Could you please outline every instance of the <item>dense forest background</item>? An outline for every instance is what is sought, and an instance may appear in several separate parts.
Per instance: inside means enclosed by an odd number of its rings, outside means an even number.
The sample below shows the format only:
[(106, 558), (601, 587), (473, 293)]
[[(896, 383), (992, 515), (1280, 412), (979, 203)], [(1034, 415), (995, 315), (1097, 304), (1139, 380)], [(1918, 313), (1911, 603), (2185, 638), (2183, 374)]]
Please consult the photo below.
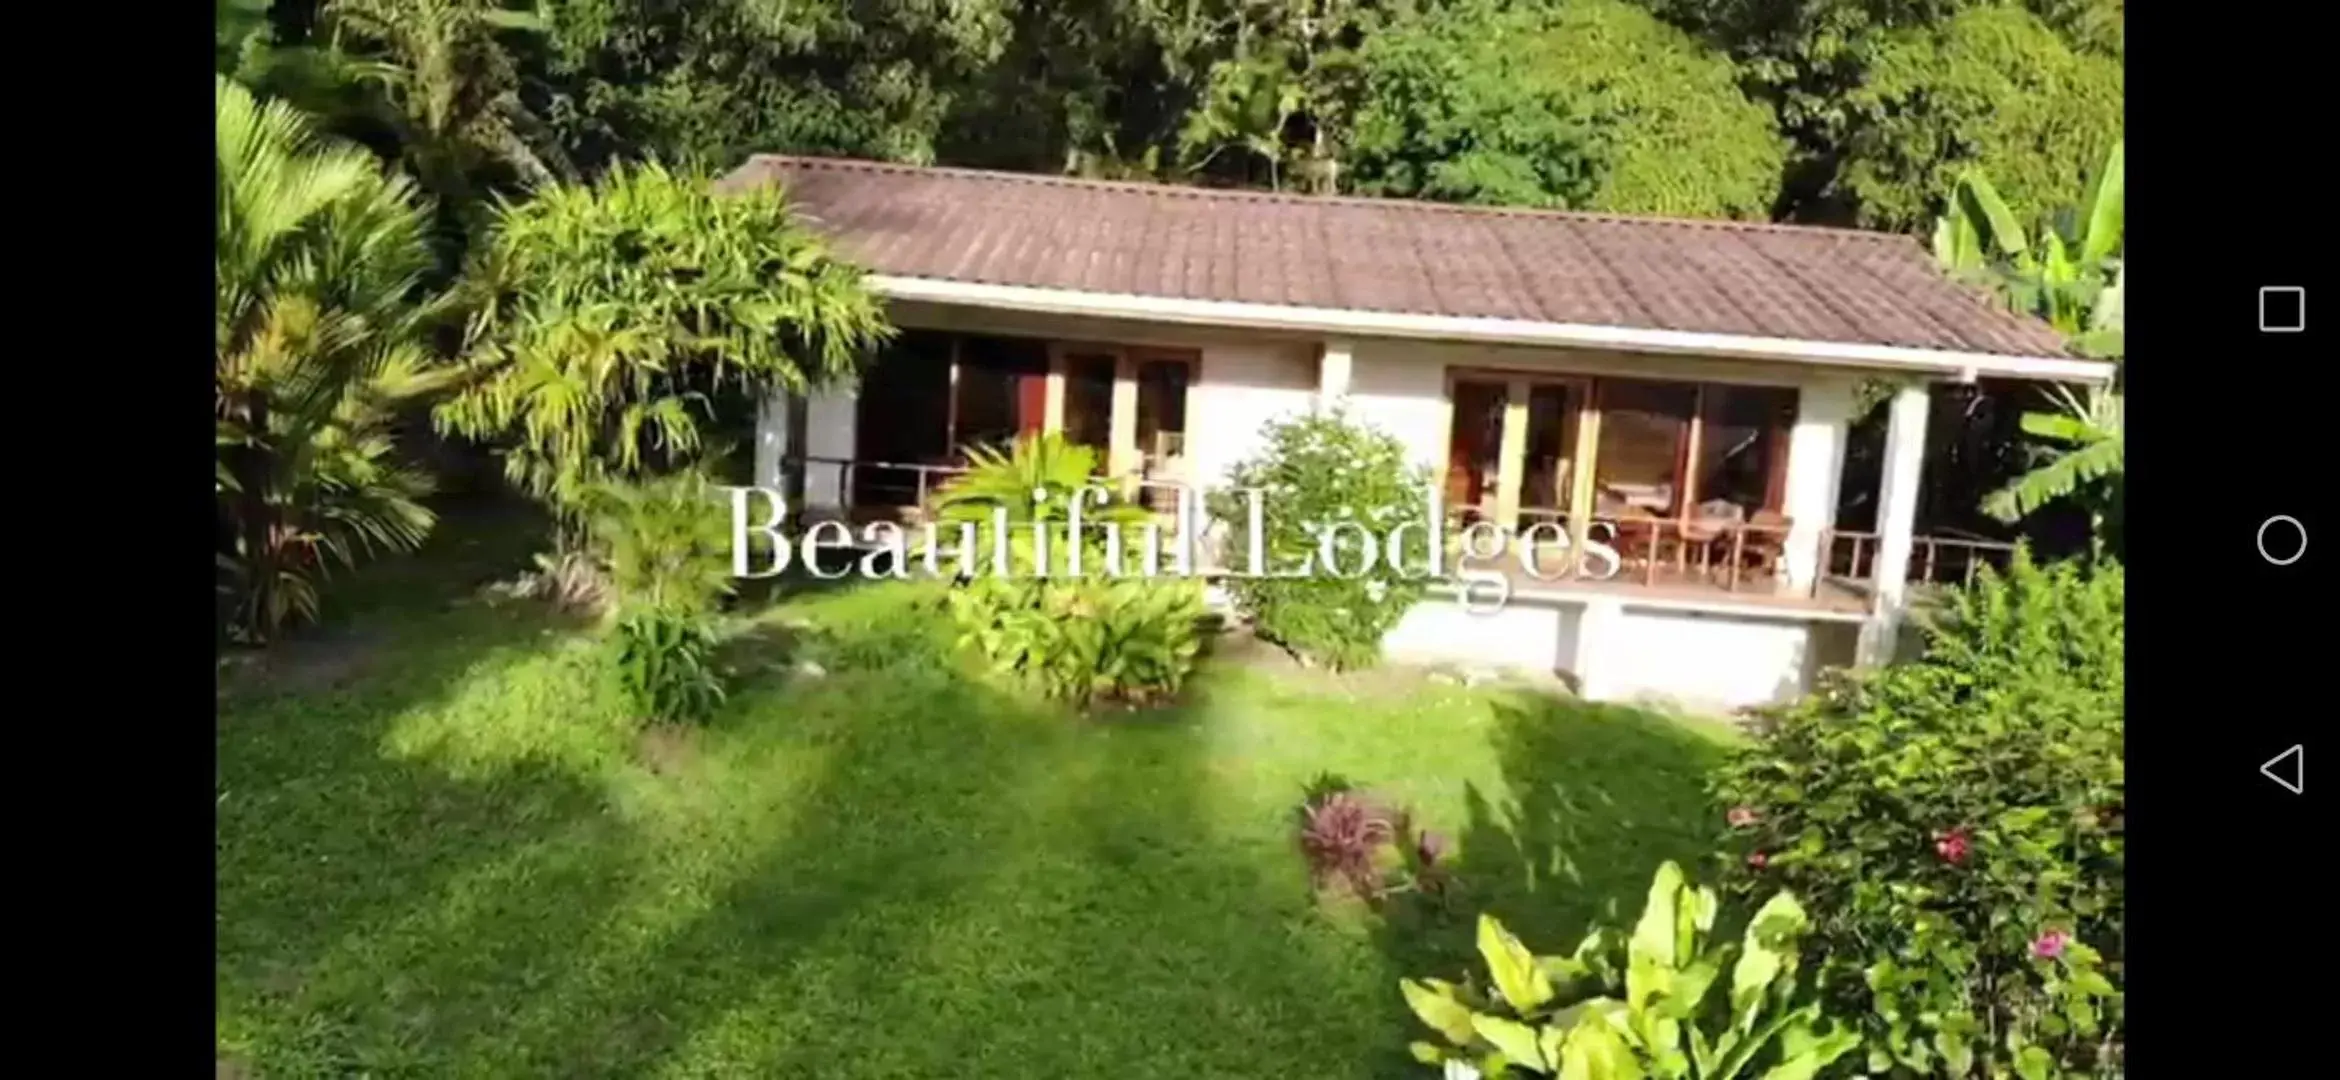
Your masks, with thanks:
[[(270, 29), (250, 79), (306, 103), (371, 142), (455, 139), (417, 172), (444, 197), (462, 180), (487, 187), (593, 174), (615, 161), (646, 157), (721, 170), (755, 152), (808, 152), (1008, 169), (1581, 209), (1803, 221), (1910, 231), (1931, 220), (1959, 167), (1981, 162), (2014, 206), (2076, 206), (2089, 174), (2122, 130), (2123, 0), (544, 0), (533, 7), (471, 0), (283, 0), (264, 7)], [(370, 118), (295, 57), (327, 47), (396, 88), (397, 125)]]
[[(1922, 233), (1941, 212), (1963, 169), (1984, 168), (2007, 203), (2042, 217), (2085, 204), (2093, 172), (2122, 135), (2124, 0), (538, 0), (217, 0), (219, 65), (238, 80), (401, 163), (436, 200), (444, 276), (454, 278), (494, 199), (643, 159), (719, 172), (758, 152), (812, 153), (1101, 177), (1573, 209), (1814, 223)], [(2019, 390), (1944, 388), (1925, 497), (1925, 526), (2006, 535), (1976, 510), (1980, 498), (2030, 465), (2018, 418), (2039, 403)], [(1856, 438), (1844, 519), (1862, 521), (1876, 432)], [(2072, 530), (2052, 511), (2026, 527), (2049, 541)]]

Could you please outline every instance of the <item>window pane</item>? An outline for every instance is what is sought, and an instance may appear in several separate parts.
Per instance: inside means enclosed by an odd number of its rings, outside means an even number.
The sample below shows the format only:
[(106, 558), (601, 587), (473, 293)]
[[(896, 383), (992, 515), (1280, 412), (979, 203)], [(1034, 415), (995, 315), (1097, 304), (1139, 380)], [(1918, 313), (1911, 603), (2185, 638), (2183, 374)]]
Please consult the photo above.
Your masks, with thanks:
[(1138, 368), (1137, 423), (1137, 447), (1141, 454), (1154, 458), (1183, 456), (1186, 425), (1186, 396), (1191, 377), (1191, 367), (1186, 361), (1150, 360), (1142, 363)]
[(1454, 386), (1446, 496), (1449, 507), (1465, 511), (1466, 522), (1492, 512), (1497, 495), (1502, 423), (1509, 396), (1505, 383), (1459, 379)]
[[(864, 374), (857, 393), (856, 460), (865, 463), (912, 464), (941, 463), (947, 456), (951, 335), (910, 330), (891, 342)], [(870, 505), (908, 505), (916, 500), (916, 476), (911, 471), (863, 467), (854, 470), (854, 501)], [(810, 466), (828, 476), (836, 466)]]
[(1532, 385), (1527, 401), (1527, 427), (1521, 502), (1521, 519), (1516, 526), (1523, 530), (1540, 522), (1559, 522), (1559, 514), (1568, 507), (1576, 435), (1574, 393), (1565, 385)]
[(1713, 385), (1705, 389), (1696, 496), (1702, 507), (1727, 502), (1748, 518), (1764, 510), (1777, 511), (1783, 506), (1788, 437), (1796, 407), (1796, 392), (1792, 389)]
[(1069, 442), (1094, 448), (1099, 452), (1101, 465), (1110, 448), (1112, 400), (1117, 358), (1109, 354), (1067, 354), (1064, 358), (1064, 383), (1063, 428), (1065, 437)]
[(956, 430), (959, 447), (1009, 443), (1020, 433), (1039, 430), (1044, 424), (1047, 364), (1046, 345), (1031, 339), (968, 337), (962, 345), (958, 378)]
[(1600, 418), (1595, 469), (1596, 511), (1605, 515), (1670, 516), (1680, 512), (1683, 457), (1698, 389), (1690, 384), (1613, 380), (1598, 384)]

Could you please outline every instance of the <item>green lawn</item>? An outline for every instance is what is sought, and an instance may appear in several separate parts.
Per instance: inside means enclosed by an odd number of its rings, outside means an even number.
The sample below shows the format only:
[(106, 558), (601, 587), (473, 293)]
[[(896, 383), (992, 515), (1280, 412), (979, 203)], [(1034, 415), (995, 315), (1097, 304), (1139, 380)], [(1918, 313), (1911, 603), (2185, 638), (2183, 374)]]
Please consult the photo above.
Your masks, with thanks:
[[(217, 1035), (221, 1058), (256, 1076), (1345, 1077), (1422, 1075), (1402, 1055), (1413, 1029), (1394, 982), (1467, 963), (1468, 913), (1486, 904), (1536, 944), (1557, 950), (1604, 909), (1630, 914), (1660, 859), (1701, 859), (1711, 830), (1699, 783), (1721, 736), (1642, 713), (1378, 674), (1345, 683), (1215, 662), (1181, 709), (1078, 719), (983, 686), (945, 660), (914, 588), (861, 588), (795, 599), (765, 614), (740, 656), (743, 678), (722, 718), (691, 742), (644, 745), (603, 690), (588, 641), (534, 610), (449, 600), (503, 561), (503, 547), (449, 540), (440, 551), (337, 593), (361, 610), (261, 666), (224, 675), (218, 727)], [(1460, 843), (1468, 892), (1460, 917), (1383, 924), (1323, 911), (1310, 899), (1291, 831), (1293, 808), (1309, 778), (1329, 770), (1402, 799)], [(810, 657), (826, 674), (791, 672)]]

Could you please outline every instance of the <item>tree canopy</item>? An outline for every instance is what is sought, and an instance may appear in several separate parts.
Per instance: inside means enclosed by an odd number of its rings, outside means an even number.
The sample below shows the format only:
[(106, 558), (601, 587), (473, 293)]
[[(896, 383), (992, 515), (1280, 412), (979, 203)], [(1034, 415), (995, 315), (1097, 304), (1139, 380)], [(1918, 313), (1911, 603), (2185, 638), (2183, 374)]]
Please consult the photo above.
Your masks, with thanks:
[(1360, 60), (1364, 89), (1354, 140), (1352, 174), (1363, 192), (1476, 202), (1696, 216), (1755, 218), (1770, 215), (1788, 151), (1768, 109), (1741, 92), (1731, 60), (1621, 0), (1577, 0), (1548, 8), (1489, 5), (1417, 15), (1388, 28), (1365, 46)]

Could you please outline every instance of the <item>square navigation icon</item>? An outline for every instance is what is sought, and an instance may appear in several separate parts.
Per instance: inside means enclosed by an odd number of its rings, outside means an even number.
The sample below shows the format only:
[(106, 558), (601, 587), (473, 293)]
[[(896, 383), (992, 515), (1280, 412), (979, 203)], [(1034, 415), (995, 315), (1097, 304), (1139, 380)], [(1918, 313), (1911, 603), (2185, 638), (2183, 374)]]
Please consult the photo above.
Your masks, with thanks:
[(2297, 333), (2305, 330), (2304, 299), (2304, 286), (2268, 286), (2259, 289), (2259, 330), (2268, 333)]

